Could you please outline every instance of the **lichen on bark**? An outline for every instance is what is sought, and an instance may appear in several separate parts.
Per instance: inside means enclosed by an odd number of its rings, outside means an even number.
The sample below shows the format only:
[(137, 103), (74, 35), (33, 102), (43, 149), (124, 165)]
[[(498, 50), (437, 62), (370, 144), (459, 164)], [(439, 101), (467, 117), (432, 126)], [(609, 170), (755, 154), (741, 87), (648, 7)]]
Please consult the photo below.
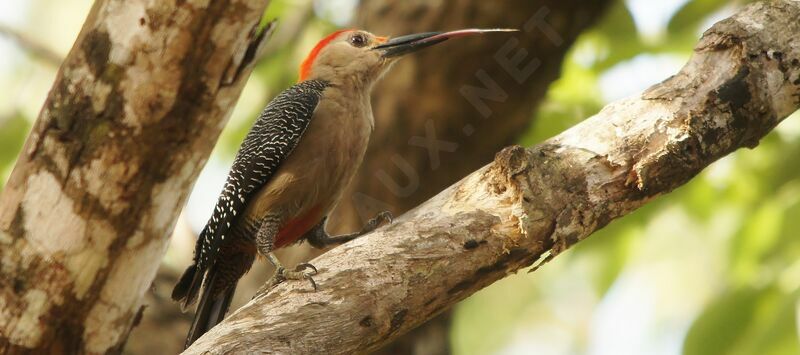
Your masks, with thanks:
[[(166, 1), (162, 2), (103, 0), (96, 1), (72, 50), (64, 62), (9, 181), (0, 198), (0, 315), (0, 353), (35, 352), (99, 353), (118, 352), (140, 310), (141, 297), (152, 282), (177, 214), (214, 143), (257, 57), (244, 55), (260, 47), (267, 35), (257, 31), (267, 0), (236, 0), (205, 2)], [(228, 68), (235, 68), (239, 75), (222, 82)]]

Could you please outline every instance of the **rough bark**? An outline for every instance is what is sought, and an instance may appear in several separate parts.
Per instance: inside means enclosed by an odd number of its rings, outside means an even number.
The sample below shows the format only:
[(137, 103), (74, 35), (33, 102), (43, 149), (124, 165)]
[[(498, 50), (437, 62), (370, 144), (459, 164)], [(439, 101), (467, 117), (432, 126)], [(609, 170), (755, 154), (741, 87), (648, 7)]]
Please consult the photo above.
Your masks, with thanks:
[[(475, 27), (518, 27), (524, 31), (512, 40), (489, 38), (457, 42), (403, 59), (375, 88), (373, 101), (376, 129), (363, 165), (345, 196), (349, 196), (334, 213), (332, 224), (340, 233), (358, 229), (364, 221), (381, 210), (390, 210), (396, 215), (402, 214), (488, 162), (499, 149), (516, 141), (530, 123), (533, 110), (543, 98), (550, 83), (558, 77), (564, 56), (578, 35), (600, 18), (610, 0), (525, 1), (521, 0), (491, 1), (459, 0), (431, 1), (361, 1), (355, 26), (381, 34), (398, 35), (428, 31)], [(445, 314), (383, 349), (381, 353), (429, 355), (449, 353), (449, 314)], [(511, 57), (523, 48), (523, 65), (531, 65), (532, 72), (514, 75), (506, 70), (495, 57)], [(484, 87), (488, 85), (503, 88), (494, 99), (479, 99), (482, 109), (473, 106), (474, 94), (466, 95), (461, 91), (465, 86)], [(487, 76), (492, 79), (490, 85), (480, 81)]]
[(62, 66), (0, 201), (0, 353), (112, 353), (120, 351), (131, 328), (141, 314), (141, 298), (153, 280), (175, 220), (182, 205), (234, 105), (268, 31), (259, 31), (259, 25), (267, 0), (185, 1), (102, 0), (95, 2), (81, 32)]
[[(340, 204), (335, 216), (344, 231), (356, 229), (377, 212), (388, 209), (398, 215), (414, 207), (488, 162), (498, 150), (516, 141), (530, 123), (533, 110), (544, 96), (550, 83), (558, 78), (564, 56), (578, 35), (600, 18), (609, 0), (587, 0), (538, 1), (510, 0), (499, 2), (456, 0), (434, 1), (362, 1), (356, 25), (377, 34), (392, 35), (473, 27), (492, 28), (518, 28), (522, 31), (514, 37), (487, 37), (455, 41), (403, 58), (374, 89), (373, 106), (376, 125), (367, 155), (359, 173), (346, 196), (353, 196)], [(517, 64), (507, 64), (514, 56), (520, 56)]]
[(495, 160), (383, 228), (333, 250), (312, 261), (321, 272), (315, 278), (320, 289), (315, 293), (304, 282), (287, 282), (248, 303), (196, 342), (185, 354), (252, 351), (283, 353), (358, 353), (374, 350), (498, 279), (532, 265), (534, 269), (613, 220), (688, 181), (710, 163), (741, 147), (752, 147), (777, 124), (800, 107), (800, 1), (784, 0), (753, 4), (736, 15), (717, 24), (705, 33), (688, 64), (677, 74), (636, 97), (612, 103), (596, 115), (540, 145), (530, 148), (510, 147), (497, 154)]

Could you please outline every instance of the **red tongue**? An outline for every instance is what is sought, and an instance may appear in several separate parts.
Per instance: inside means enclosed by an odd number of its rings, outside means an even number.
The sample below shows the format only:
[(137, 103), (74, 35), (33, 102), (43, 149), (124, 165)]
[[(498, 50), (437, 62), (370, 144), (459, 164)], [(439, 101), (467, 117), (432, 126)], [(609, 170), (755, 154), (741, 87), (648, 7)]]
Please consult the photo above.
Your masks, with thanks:
[(493, 32), (516, 32), (520, 30), (516, 29), (510, 29), (499, 28), (495, 29), (464, 29), (451, 31), (442, 33), (421, 40), (417, 43), (424, 43), (428, 42), (453, 38), (469, 36)]

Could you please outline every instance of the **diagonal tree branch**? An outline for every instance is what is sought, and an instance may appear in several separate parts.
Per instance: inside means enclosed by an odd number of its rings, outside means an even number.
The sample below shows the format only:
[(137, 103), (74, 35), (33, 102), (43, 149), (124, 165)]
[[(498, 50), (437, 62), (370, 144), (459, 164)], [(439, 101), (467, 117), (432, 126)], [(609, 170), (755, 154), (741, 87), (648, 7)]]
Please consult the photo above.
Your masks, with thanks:
[(498, 153), (494, 161), (398, 219), (394, 224), (326, 253), (312, 262), (321, 270), (316, 279), (320, 289), (313, 293), (307, 283), (288, 282), (251, 301), (191, 346), (184, 354), (201, 354), (222, 349), (226, 352), (323, 353), (359, 353), (376, 349), (480, 289), (522, 268), (541, 265), (603, 226), (684, 183), (714, 161), (741, 147), (751, 147), (800, 105), (800, 1), (786, 0), (753, 4), (736, 15), (717, 24), (705, 33), (688, 64), (676, 75), (633, 98), (615, 102), (590, 119), (533, 148), (510, 147)]

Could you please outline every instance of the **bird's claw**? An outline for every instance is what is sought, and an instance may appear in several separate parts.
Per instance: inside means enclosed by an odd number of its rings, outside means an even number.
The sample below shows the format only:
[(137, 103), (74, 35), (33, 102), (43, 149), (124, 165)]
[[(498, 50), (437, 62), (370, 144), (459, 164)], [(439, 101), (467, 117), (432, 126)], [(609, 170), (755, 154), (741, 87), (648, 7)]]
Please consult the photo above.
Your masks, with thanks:
[(309, 269), (312, 271), (308, 274), (310, 275), (315, 275), (319, 274), (317, 268), (313, 265), (309, 263), (301, 263), (296, 266), (295, 271), (299, 272), (305, 269)]
[(365, 225), (361, 232), (363, 234), (371, 232), (378, 228), (382, 224), (385, 222), (391, 224), (393, 221), (393, 217), (391, 212), (387, 211), (383, 211), (378, 213), (375, 217), (369, 220)]
[[(312, 264), (306, 263), (301, 263), (296, 266), (295, 271), (289, 271), (282, 267), (277, 270), (274, 277), (278, 279), (278, 283), (282, 282), (286, 280), (308, 280), (314, 288), (314, 292), (318, 290), (317, 285), (313, 278), (314, 275), (317, 275), (318, 271)], [(310, 271), (306, 271), (307, 268)]]
[[(302, 263), (297, 265), (294, 271), (288, 271), (282, 266), (278, 267), (273, 275), (256, 293), (254, 297), (265, 293), (274, 287), (287, 280), (308, 280), (311, 284), (314, 290), (317, 291), (318, 287), (313, 277), (318, 274), (318, 269), (313, 265), (309, 263)], [(307, 268), (310, 271), (306, 271)]]
[(389, 211), (383, 211), (379, 213), (378, 214), (376, 217), (381, 219), (385, 222), (389, 223), (389, 224), (393, 223), (394, 219), (394, 218), (391, 212)]

